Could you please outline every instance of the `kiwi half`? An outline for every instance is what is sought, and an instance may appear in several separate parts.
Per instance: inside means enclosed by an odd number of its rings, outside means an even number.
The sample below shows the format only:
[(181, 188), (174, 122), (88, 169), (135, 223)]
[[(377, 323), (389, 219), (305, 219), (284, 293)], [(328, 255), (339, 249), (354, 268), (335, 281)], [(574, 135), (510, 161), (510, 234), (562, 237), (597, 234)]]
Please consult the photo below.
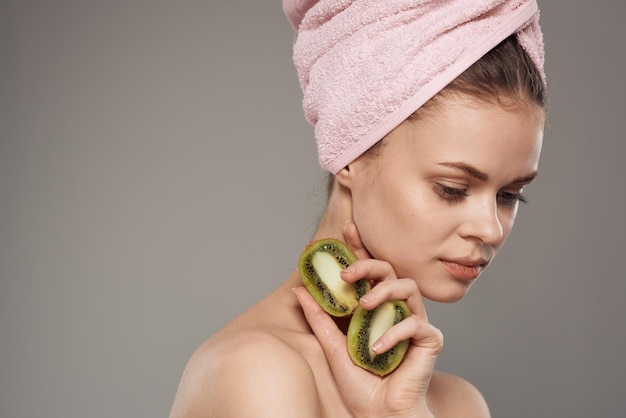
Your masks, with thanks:
[(358, 306), (355, 310), (350, 321), (347, 335), (349, 355), (355, 364), (378, 375), (383, 376), (392, 372), (401, 362), (407, 350), (409, 341), (405, 340), (400, 342), (384, 353), (377, 355), (371, 349), (374, 342), (388, 329), (410, 315), (407, 305), (402, 301), (386, 301), (371, 311)]
[(361, 279), (354, 283), (346, 283), (339, 275), (340, 271), (346, 268), (357, 259), (353, 252), (342, 242), (335, 239), (328, 238), (315, 241), (309, 244), (301, 254), (299, 262), (299, 271), (304, 284), (312, 296), (325, 311), (333, 316), (339, 317), (351, 314), (359, 304), (359, 298), (370, 290), (370, 285), (368, 279)]

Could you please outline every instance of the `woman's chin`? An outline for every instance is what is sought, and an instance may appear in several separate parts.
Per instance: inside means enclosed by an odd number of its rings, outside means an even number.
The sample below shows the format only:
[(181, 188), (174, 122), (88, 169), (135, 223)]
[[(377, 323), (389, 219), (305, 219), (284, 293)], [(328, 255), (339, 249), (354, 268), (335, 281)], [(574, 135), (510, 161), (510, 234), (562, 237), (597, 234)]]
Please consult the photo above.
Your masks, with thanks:
[(422, 295), (426, 298), (434, 302), (447, 303), (453, 303), (458, 301), (462, 299), (468, 292), (471, 286), (472, 285), (466, 286), (452, 285), (454, 286), (449, 286), (434, 288), (436, 289), (421, 288)]

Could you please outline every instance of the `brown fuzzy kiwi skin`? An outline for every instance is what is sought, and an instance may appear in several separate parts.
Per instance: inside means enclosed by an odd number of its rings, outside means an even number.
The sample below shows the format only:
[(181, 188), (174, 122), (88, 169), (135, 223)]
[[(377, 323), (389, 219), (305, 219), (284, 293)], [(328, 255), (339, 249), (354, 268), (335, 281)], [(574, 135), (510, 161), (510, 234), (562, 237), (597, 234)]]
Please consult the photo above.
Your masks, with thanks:
[[(353, 362), (358, 366), (380, 376), (384, 376), (395, 370), (400, 364), (404, 357), (408, 348), (409, 341), (405, 340), (398, 343), (386, 352), (378, 355), (372, 360), (369, 354), (368, 339), (369, 333), (363, 328), (369, 328), (369, 322), (373, 315), (375, 310), (367, 310), (359, 306), (354, 312), (350, 321), (347, 335), (348, 345), (348, 352)], [(411, 315), (406, 304), (402, 301), (392, 301), (396, 313), (394, 325)]]
[(359, 280), (353, 284), (355, 295), (355, 300), (351, 301), (351, 305), (338, 303), (334, 294), (321, 281), (310, 261), (313, 254), (318, 251), (324, 251), (334, 255), (339, 264), (345, 269), (357, 259), (353, 252), (342, 242), (338, 240), (330, 238), (326, 238), (311, 242), (304, 250), (301, 255), (298, 263), (301, 278), (306, 288), (319, 305), (329, 314), (336, 317), (340, 317), (350, 315), (358, 305), (358, 299), (370, 290), (370, 282), (366, 279)]

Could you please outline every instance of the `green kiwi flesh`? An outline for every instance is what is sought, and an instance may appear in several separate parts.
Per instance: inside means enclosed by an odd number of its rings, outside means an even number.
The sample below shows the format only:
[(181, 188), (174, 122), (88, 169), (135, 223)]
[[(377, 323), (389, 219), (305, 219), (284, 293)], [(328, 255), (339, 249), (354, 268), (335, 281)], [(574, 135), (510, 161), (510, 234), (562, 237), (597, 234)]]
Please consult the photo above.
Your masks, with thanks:
[(381, 376), (391, 373), (401, 362), (407, 350), (409, 341), (405, 340), (400, 342), (384, 353), (377, 355), (371, 349), (374, 342), (388, 329), (410, 315), (408, 308), (403, 301), (386, 301), (373, 310), (366, 310), (360, 306), (356, 308), (350, 321), (347, 335), (348, 343), (348, 350), (351, 358), (355, 364), (369, 371)]
[(357, 259), (350, 249), (339, 240), (327, 238), (315, 241), (308, 245), (302, 253), (299, 262), (299, 269), (302, 280), (311, 295), (326, 312), (337, 317), (346, 316), (352, 313), (359, 304), (359, 298), (370, 290), (369, 280), (361, 279), (354, 283), (346, 283), (340, 276), (340, 271), (346, 268)]

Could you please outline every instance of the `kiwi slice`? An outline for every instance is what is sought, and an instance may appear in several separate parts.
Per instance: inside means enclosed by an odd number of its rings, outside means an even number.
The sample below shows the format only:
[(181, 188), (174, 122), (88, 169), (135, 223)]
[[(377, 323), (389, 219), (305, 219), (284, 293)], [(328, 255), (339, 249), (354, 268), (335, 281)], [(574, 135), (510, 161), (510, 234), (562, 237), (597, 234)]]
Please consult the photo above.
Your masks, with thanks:
[(361, 279), (354, 283), (348, 283), (341, 279), (339, 273), (357, 259), (353, 252), (342, 242), (335, 239), (328, 238), (315, 241), (309, 244), (301, 254), (299, 262), (299, 271), (304, 284), (312, 296), (325, 311), (333, 316), (339, 317), (351, 314), (359, 304), (359, 298), (370, 290), (370, 285), (368, 279)]
[(388, 329), (410, 315), (407, 305), (402, 301), (386, 301), (371, 311), (358, 306), (355, 310), (349, 324), (347, 336), (349, 354), (355, 364), (369, 371), (381, 376), (391, 373), (401, 362), (407, 350), (409, 341), (405, 340), (400, 342), (384, 353), (378, 354), (374, 353), (371, 348), (374, 342)]

